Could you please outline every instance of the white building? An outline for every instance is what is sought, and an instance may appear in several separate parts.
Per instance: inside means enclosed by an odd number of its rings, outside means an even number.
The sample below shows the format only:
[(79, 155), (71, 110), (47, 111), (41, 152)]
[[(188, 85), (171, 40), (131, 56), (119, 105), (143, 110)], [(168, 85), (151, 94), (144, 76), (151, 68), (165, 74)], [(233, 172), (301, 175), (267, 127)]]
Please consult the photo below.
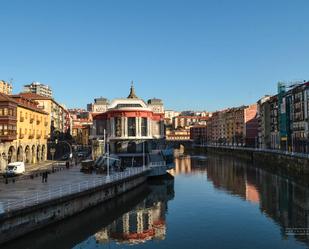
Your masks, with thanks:
[[(144, 101), (136, 96), (133, 85), (131, 87), (129, 97), (112, 100), (107, 109), (107, 111), (94, 116), (94, 121), (92, 134), (92, 138), (100, 140), (104, 139), (104, 131), (105, 131), (111, 146), (111, 152), (120, 153), (138, 153), (142, 152), (142, 143), (147, 148), (151, 146), (153, 140), (164, 139), (164, 113), (158, 113), (153, 110), (154, 104), (147, 105)], [(163, 104), (160, 100), (159, 108), (163, 108)]]
[(52, 89), (47, 85), (37, 82), (32, 82), (32, 83), (28, 85), (24, 85), (24, 87), (23, 92), (34, 93), (45, 97), (52, 98)]

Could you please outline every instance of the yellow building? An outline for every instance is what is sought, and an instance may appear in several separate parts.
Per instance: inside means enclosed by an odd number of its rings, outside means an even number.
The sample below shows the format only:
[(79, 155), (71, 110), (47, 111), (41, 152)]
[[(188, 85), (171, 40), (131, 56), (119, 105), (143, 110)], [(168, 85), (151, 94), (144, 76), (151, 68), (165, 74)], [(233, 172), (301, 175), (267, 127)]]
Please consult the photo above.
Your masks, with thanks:
[(26, 163), (35, 163), (45, 161), (47, 154), (47, 140), (50, 134), (50, 119), (48, 113), (37, 107), (37, 103), (18, 95), (8, 95), (0, 93), (0, 137), (1, 141), (0, 148), (0, 171), (3, 171), (7, 163), (18, 161), (23, 161)]
[(68, 111), (60, 104), (56, 102), (53, 98), (43, 96), (33, 93), (21, 93), (20, 96), (36, 102), (38, 103), (38, 107), (49, 114), (50, 115), (51, 125), (52, 129), (60, 132), (63, 133), (67, 132), (71, 127), (69, 115)]

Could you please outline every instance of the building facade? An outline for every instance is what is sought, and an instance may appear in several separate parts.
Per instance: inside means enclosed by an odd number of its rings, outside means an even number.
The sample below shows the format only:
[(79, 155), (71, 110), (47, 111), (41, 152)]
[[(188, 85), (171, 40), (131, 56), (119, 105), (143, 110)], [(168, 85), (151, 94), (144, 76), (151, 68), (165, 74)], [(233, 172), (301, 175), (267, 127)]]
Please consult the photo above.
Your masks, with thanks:
[(0, 168), (2, 172), (8, 163), (18, 161), (23, 161), (26, 163), (35, 163), (47, 160), (46, 159), (47, 151), (47, 140), (50, 133), (50, 126), (49, 115), (38, 107), (36, 102), (25, 98), (20, 95), (13, 95), (9, 96), (1, 93), (0, 96), (0, 138), (2, 143), (0, 145)]
[(0, 80), (0, 93), (2, 93), (8, 95), (12, 94), (12, 84), (9, 83), (2, 80)]
[(253, 103), (253, 105), (231, 108), (220, 111), (214, 112), (211, 116), (207, 122), (207, 142), (210, 144), (222, 145), (247, 146), (252, 147), (257, 146), (258, 130), (257, 109), (257, 105)]
[(205, 125), (196, 125), (191, 127), (190, 128), (190, 139), (193, 140), (194, 143), (199, 144), (207, 144), (207, 126)]
[(180, 114), (180, 112), (172, 110), (166, 110), (165, 109), (164, 114), (165, 125), (170, 125), (168, 126), (172, 125), (173, 121), (173, 118), (179, 116)]
[(72, 136), (76, 144), (84, 146), (88, 146), (90, 145), (90, 141), (89, 139), (90, 137), (93, 124), (93, 120), (92, 115), (91, 113), (83, 109), (69, 109), (70, 116), (72, 117)]
[(50, 116), (51, 133), (51, 137), (53, 137), (55, 133), (65, 133), (69, 132), (69, 125), (71, 122), (69, 113), (67, 111), (64, 106), (60, 104), (53, 99), (49, 97), (45, 97), (34, 93), (21, 93), (20, 95), (26, 98), (34, 101), (38, 103), (38, 107), (49, 114)]
[(23, 92), (32, 93), (38, 94), (38, 95), (50, 98), (52, 98), (53, 95), (52, 90), (49, 86), (38, 82), (32, 82), (31, 84), (25, 85), (24, 86)]
[(92, 139), (101, 140), (108, 139), (111, 153), (140, 153), (144, 150), (149, 150), (153, 146), (153, 142), (164, 138), (164, 113), (157, 113), (153, 111), (152, 106), (149, 107), (144, 101), (136, 96), (133, 84), (130, 90), (130, 95), (126, 98), (112, 100), (106, 112), (93, 116), (93, 124)]
[(270, 96), (264, 96), (264, 97), (260, 99), (257, 103), (257, 109), (258, 129), (258, 138), (259, 148), (267, 149), (271, 148), (271, 123), (270, 119), (271, 115), (270, 110)]
[(87, 105), (87, 111), (91, 112), (92, 113), (101, 113), (106, 112), (108, 107), (109, 103), (108, 99), (101, 97), (100, 98), (96, 98), (94, 99), (94, 103), (91, 103)]

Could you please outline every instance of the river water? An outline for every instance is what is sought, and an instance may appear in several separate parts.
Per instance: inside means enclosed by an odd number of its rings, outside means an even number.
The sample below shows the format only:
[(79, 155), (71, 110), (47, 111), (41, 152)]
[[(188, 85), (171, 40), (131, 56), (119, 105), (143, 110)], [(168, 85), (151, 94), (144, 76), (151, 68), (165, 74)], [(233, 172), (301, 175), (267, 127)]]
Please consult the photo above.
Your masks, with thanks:
[(66, 248), (81, 249), (104, 248), (148, 248), (163, 249), (212, 248), (258, 249), (309, 248), (309, 231), (298, 231), (294, 228), (309, 228), (309, 186), (287, 178), (273, 172), (268, 172), (244, 162), (231, 158), (202, 155), (189, 155), (175, 159), (175, 169), (166, 177), (152, 180), (116, 199), (89, 210), (67, 220), (28, 235), (9, 244), (4, 248), (26, 248), (33, 249)]

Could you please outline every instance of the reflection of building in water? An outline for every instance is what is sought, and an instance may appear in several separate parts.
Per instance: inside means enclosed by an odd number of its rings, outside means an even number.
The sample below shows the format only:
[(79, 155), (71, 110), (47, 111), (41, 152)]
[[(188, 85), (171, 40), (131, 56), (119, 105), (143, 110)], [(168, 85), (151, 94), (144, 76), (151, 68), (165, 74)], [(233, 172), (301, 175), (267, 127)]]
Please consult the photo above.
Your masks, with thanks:
[[(224, 159), (215, 157), (215, 158), (208, 158), (207, 174), (207, 178), (213, 182), (213, 184), (216, 188), (225, 190), (234, 195), (236, 195), (248, 201), (259, 204), (261, 211), (274, 220), (277, 224), (281, 226), (283, 233), (286, 228), (309, 228), (309, 191), (308, 187), (303, 186), (275, 174), (269, 173), (259, 168), (251, 167), (244, 162), (236, 161), (233, 159)], [(295, 236), (298, 240), (309, 243), (309, 235), (305, 236)]]
[(186, 156), (181, 156), (183, 157), (175, 157), (175, 168), (169, 171), (171, 175), (176, 176), (174, 175), (182, 174), (195, 173), (193, 174), (199, 173), (203, 173), (207, 172), (207, 167), (206, 169), (207, 163), (207, 162), (204, 157), (202, 160), (202, 158)]
[(244, 175), (245, 169), (244, 167), (238, 167), (240, 166), (233, 163), (226, 164), (221, 158), (210, 158), (209, 165), (207, 171), (207, 178), (212, 181), (214, 186), (219, 189), (228, 190), (231, 194), (243, 197), (244, 199), (246, 196), (246, 183)]
[(149, 240), (164, 240), (166, 235), (166, 229), (165, 214), (167, 210), (167, 201), (173, 198), (174, 194), (174, 190), (172, 189), (174, 182), (174, 178), (169, 178), (164, 183), (164, 185), (156, 184), (150, 186), (152, 193), (133, 210), (125, 214), (106, 227), (95, 234), (96, 241), (100, 243), (106, 243), (112, 240), (121, 243), (135, 244), (139, 243), (143, 243)]
[(169, 171), (171, 175), (175, 176), (181, 173), (190, 173), (191, 171), (191, 160), (190, 156), (183, 156), (185, 157), (175, 158), (175, 168)]
[(253, 203), (259, 203), (260, 201), (260, 199), (258, 191), (255, 186), (251, 184), (246, 181), (246, 200), (247, 200)]

